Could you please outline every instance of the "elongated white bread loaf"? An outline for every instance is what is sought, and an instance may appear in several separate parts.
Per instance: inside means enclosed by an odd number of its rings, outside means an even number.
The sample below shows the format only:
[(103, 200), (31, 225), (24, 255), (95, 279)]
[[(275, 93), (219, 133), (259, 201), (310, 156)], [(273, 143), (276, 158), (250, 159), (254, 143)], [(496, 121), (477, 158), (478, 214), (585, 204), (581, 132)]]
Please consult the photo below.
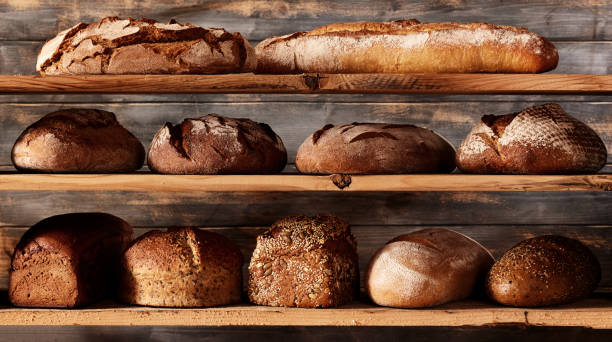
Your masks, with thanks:
[(441, 23), (420, 23), (415, 19), (386, 22), (367, 22), (339, 23), (323, 26), (308, 32), (299, 32), (279, 37), (270, 37), (256, 46), (259, 73), (295, 73), (308, 72), (331, 73), (415, 73), (422, 72), (445, 73), (535, 73), (549, 71), (556, 67), (558, 60), (556, 48), (550, 41), (524, 28), (478, 23), (463, 24), (451, 22)]

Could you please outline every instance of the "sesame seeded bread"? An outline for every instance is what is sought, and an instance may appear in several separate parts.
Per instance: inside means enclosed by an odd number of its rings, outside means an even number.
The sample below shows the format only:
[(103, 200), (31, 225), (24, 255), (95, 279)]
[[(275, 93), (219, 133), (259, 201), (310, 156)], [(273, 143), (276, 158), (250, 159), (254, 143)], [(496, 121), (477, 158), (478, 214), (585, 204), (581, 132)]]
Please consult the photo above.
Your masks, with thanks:
[(135, 240), (123, 254), (121, 270), (120, 299), (125, 302), (131, 304), (165, 307), (203, 307), (234, 304), (240, 302), (241, 297), (243, 256), (238, 247), (222, 235), (193, 228), (172, 228), (165, 232), (153, 230)]
[(308, 72), (331, 73), (419, 73), (423, 72), (452, 73), (496, 72), (501, 73), (537, 73), (554, 69), (558, 61), (557, 50), (550, 41), (523, 28), (482, 23), (463, 24), (454, 22), (434, 23), (420, 23), (415, 19), (386, 22), (369, 22), (337, 23), (324, 26), (308, 32), (299, 32), (279, 37), (271, 37), (258, 44), (255, 49), (258, 61), (257, 70), (261, 73), (295, 73)]
[(513, 306), (532, 307), (570, 303), (590, 295), (596, 288), (601, 278), (601, 270), (599, 262), (595, 256), (587, 247), (577, 240), (555, 235), (546, 235), (525, 240), (521, 242), (506, 252), (493, 266), (487, 275), (486, 284), (487, 292), (490, 298), (502, 304)]
[(338, 306), (351, 301), (358, 294), (359, 280), (358, 260), (356, 250), (356, 241), (347, 223), (337, 216), (327, 214), (310, 217), (302, 215), (286, 217), (274, 223), (268, 231), (257, 237), (257, 244), (249, 265), (248, 295), (251, 302), (261, 305), (310, 308)]

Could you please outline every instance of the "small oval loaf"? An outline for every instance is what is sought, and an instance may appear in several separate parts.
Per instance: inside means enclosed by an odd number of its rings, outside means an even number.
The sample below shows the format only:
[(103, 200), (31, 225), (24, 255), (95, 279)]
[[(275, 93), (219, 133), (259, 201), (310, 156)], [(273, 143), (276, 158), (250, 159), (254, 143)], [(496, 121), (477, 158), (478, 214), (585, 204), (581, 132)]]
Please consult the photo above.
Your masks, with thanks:
[(299, 32), (279, 37), (268, 38), (255, 46), (258, 62), (257, 70), (261, 73), (298, 73), (307, 72), (330, 73), (473, 73), (480, 72), (503, 73), (537, 73), (554, 69), (558, 61), (557, 50), (550, 41), (523, 28), (479, 23), (462, 24), (453, 22), (433, 23), (420, 23), (415, 19), (386, 22), (367, 22), (337, 23), (320, 27), (308, 32)]
[(149, 19), (121, 19), (117, 17), (108, 17), (90, 24), (80, 23), (62, 32), (44, 44), (37, 60), (36, 70), (45, 75), (120, 74), (173, 74), (247, 72), (254, 71), (257, 63), (253, 46), (238, 33), (232, 34), (221, 28), (204, 28), (189, 24), (180, 24), (173, 20), (166, 24)]
[(593, 253), (579, 241), (561, 236), (546, 235), (525, 240), (521, 242), (506, 252), (493, 266), (488, 273), (486, 281), (486, 289), (490, 298), (502, 304), (514, 306), (530, 307), (563, 304), (572, 302), (588, 296), (595, 290), (601, 278), (601, 270), (599, 262)]
[(454, 170), (455, 166), (454, 162), (455, 154), (454, 148), (442, 137), (430, 130), (411, 125), (399, 124), (367, 123), (352, 123), (339, 125), (326, 125), (306, 139), (299, 148), (296, 157), (296, 167), (301, 173), (318, 174), (343, 173), (359, 174), (370, 173), (425, 173), (450, 172)]
[(492, 255), (478, 243), (462, 234), (446, 229), (426, 229), (396, 237), (375, 253), (368, 266), (365, 277), (366, 291), (375, 304), (386, 306), (408, 308), (428, 307), (466, 298), (483, 282), (484, 277), (494, 261)]
[(598, 134), (585, 124), (570, 116), (558, 104), (546, 104), (528, 108), (518, 113), (499, 116), (485, 115), (463, 141), (457, 151), (456, 162), (459, 169), (464, 172), (473, 173), (543, 174), (550, 173), (595, 173), (605, 165), (607, 157), (606, 147)]
[(203, 307), (234, 304), (240, 302), (242, 286), (242, 272), (243, 257), (239, 248), (222, 235), (193, 228), (171, 228), (164, 232), (156, 230), (148, 232), (134, 241), (123, 254), (121, 271), (119, 295), (122, 301), (131, 304), (164, 307)]
[(266, 174), (281, 172), (286, 165), (287, 157), (286, 150), (282, 141), (267, 124), (254, 122), (248, 119), (242, 119), (225, 117), (214, 114), (210, 114), (203, 117), (184, 119), (181, 124), (174, 126), (170, 123), (166, 123), (155, 135), (148, 152), (148, 164), (150, 169), (155, 172), (169, 174)]
[(113, 113), (96, 109), (80, 109), (76, 108), (56, 111), (46, 115), (30, 126), (19, 136), (12, 149), (12, 162), (19, 171), (52, 172), (96, 173), (131, 172), (143, 167), (145, 153), (144, 148), (137, 138), (118, 123)]

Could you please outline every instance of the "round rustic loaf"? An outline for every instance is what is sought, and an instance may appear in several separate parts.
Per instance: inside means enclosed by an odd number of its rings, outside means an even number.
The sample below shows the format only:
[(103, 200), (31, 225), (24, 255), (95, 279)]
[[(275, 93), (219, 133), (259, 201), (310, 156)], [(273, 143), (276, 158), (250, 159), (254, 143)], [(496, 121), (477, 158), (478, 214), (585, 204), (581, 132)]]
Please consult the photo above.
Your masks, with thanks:
[(261, 305), (308, 308), (337, 306), (351, 301), (358, 294), (359, 284), (358, 258), (356, 251), (356, 241), (347, 222), (334, 215), (326, 214), (312, 217), (301, 215), (285, 217), (274, 223), (268, 231), (257, 237), (257, 244), (249, 265), (248, 293), (251, 302)]
[(144, 160), (144, 148), (137, 138), (118, 123), (114, 114), (103, 110), (74, 108), (61, 110), (48, 114), (30, 126), (19, 136), (12, 149), (12, 162), (19, 171), (92, 173), (132, 172), (142, 167)]
[(54, 38), (45, 43), (37, 59), (36, 70), (42, 74), (49, 75), (84, 74), (173, 74), (247, 72), (254, 71), (257, 63), (254, 50), (250, 43), (238, 33), (232, 34), (221, 28), (204, 28), (189, 24), (180, 24), (173, 20), (166, 24), (149, 19), (122, 19), (115, 17), (108, 17), (90, 24), (80, 23), (71, 28), (61, 32)]
[(451, 144), (433, 131), (411, 125), (399, 124), (369, 123), (356, 123), (335, 125), (329, 124), (315, 132), (302, 143), (298, 150), (296, 158), (296, 167), (301, 173), (318, 174), (343, 173), (359, 174), (372, 173), (425, 173), (450, 172), (454, 170), (455, 151)]
[(287, 159), (287, 153), (282, 141), (267, 124), (254, 122), (248, 119), (240, 119), (225, 117), (213, 114), (196, 119), (186, 118), (181, 124), (174, 126), (170, 123), (166, 123), (156, 134), (151, 144), (148, 154), (148, 165), (152, 171), (169, 174), (264, 174), (281, 172), (285, 166)]
[(450, 73), (489, 72), (506, 73), (536, 73), (554, 69), (558, 61), (557, 50), (550, 41), (523, 28), (479, 23), (464, 24), (451, 22), (439, 23), (420, 23), (415, 19), (386, 22), (367, 22), (337, 23), (320, 27), (308, 32), (299, 32), (279, 37), (271, 37), (258, 44), (255, 48), (258, 60), (257, 71), (263, 73), (421, 73), (427, 72)]
[(546, 104), (528, 108), (518, 113), (499, 116), (485, 115), (463, 141), (457, 151), (456, 162), (459, 169), (464, 172), (473, 173), (543, 174), (550, 173), (593, 173), (598, 171), (605, 165), (607, 158), (607, 150), (601, 138), (590, 127), (570, 116), (558, 104)]
[(426, 229), (396, 237), (375, 253), (368, 266), (365, 277), (365, 288), (373, 302), (379, 305), (406, 308), (428, 307), (466, 298), (475, 291), (479, 284), (483, 283), (484, 277), (494, 261), (492, 255), (482, 246), (465, 235), (446, 229)]
[(506, 252), (493, 266), (488, 273), (486, 281), (486, 289), (490, 298), (504, 305), (530, 307), (552, 305), (569, 303), (588, 296), (595, 290), (601, 278), (601, 270), (599, 262), (593, 253), (579, 241), (561, 236), (551, 235), (546, 235), (525, 240), (521, 242)]
[(222, 235), (193, 228), (171, 228), (164, 232), (156, 230), (147, 233), (133, 241), (123, 254), (119, 293), (120, 300), (130, 304), (164, 307), (194, 307), (226, 305), (238, 303), (241, 298), (243, 257), (239, 248)]

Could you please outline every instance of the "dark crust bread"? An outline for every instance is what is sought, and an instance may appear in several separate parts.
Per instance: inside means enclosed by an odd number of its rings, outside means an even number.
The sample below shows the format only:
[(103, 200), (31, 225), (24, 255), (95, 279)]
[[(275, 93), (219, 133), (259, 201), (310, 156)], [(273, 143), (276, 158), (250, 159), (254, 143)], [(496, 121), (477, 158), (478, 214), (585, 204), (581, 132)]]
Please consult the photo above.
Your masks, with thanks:
[(132, 242), (123, 255), (120, 288), (120, 299), (127, 303), (141, 305), (168, 307), (192, 307), (226, 305), (238, 303), (241, 297), (243, 256), (239, 248), (222, 235), (194, 228), (171, 228), (164, 232), (156, 230), (147, 233)]
[(325, 214), (312, 217), (301, 215), (286, 217), (274, 223), (269, 230), (257, 238), (257, 245), (250, 262), (248, 291), (251, 302), (262, 305), (309, 308), (338, 306), (348, 302), (355, 298), (358, 293), (359, 279), (358, 260), (356, 250), (356, 241), (347, 222), (334, 215)]
[(261, 73), (293, 73), (310, 72), (333, 73), (369, 73), (444, 72), (498, 72), (529, 73), (542, 72), (554, 69), (558, 62), (558, 52), (550, 41), (523, 28), (483, 23), (471, 23), (465, 24), (453, 22), (433, 23), (420, 23), (415, 19), (386, 22), (367, 22), (337, 23), (323, 26), (308, 32), (298, 32), (280, 37), (270, 37), (256, 46), (258, 62), (257, 71)]
[(104, 213), (76, 213), (49, 217), (32, 226), (22, 237), (14, 251), (11, 265), (9, 287), (9, 297), (12, 304), (19, 306), (50, 307), (77, 307), (92, 303), (114, 292), (120, 255), (132, 239), (132, 227), (120, 218)]
[(344, 173), (359, 174), (390, 173), (447, 173), (454, 170), (455, 150), (443, 137), (430, 130), (410, 125), (374, 123), (355, 123), (336, 125), (326, 125), (306, 139), (298, 150), (296, 158), (296, 167), (301, 173), (316, 174)]
[(204, 28), (189, 24), (180, 24), (172, 20), (166, 25), (151, 19), (121, 19), (117, 17), (108, 17), (90, 24), (80, 23), (71, 28), (60, 33), (44, 45), (38, 57), (37, 72), (49, 75), (76, 74), (169, 74), (236, 72), (248, 72), (255, 70), (256, 62), (253, 46), (238, 33), (232, 34), (220, 28)]
[(241, 119), (225, 117), (213, 114), (196, 119), (185, 119), (181, 124), (174, 126), (170, 123), (166, 123), (156, 134), (151, 144), (148, 154), (148, 163), (151, 170), (158, 173), (175, 174), (264, 174), (277, 173), (283, 170), (287, 161), (287, 153), (282, 141), (267, 124), (254, 122), (248, 119)]
[(570, 303), (590, 295), (596, 288), (601, 278), (601, 270), (599, 262), (593, 253), (579, 241), (561, 236), (547, 235), (524, 240), (506, 252), (493, 266), (489, 272), (486, 282), (487, 291), (490, 298), (502, 304), (513, 306), (530, 307)]
[(114, 114), (105, 110), (72, 108), (57, 111), (48, 114), (30, 126), (20, 135), (12, 149), (12, 162), (19, 171), (52, 172), (105, 173), (118, 172), (131, 172), (142, 167), (145, 155), (144, 148), (135, 136), (119, 124)]
[(545, 104), (528, 108), (518, 113), (499, 116), (485, 115), (463, 141), (457, 151), (456, 164), (461, 171), (471, 173), (543, 174), (550, 173), (595, 173), (605, 165), (607, 158), (606, 146), (594, 130), (569, 115), (558, 104)]

